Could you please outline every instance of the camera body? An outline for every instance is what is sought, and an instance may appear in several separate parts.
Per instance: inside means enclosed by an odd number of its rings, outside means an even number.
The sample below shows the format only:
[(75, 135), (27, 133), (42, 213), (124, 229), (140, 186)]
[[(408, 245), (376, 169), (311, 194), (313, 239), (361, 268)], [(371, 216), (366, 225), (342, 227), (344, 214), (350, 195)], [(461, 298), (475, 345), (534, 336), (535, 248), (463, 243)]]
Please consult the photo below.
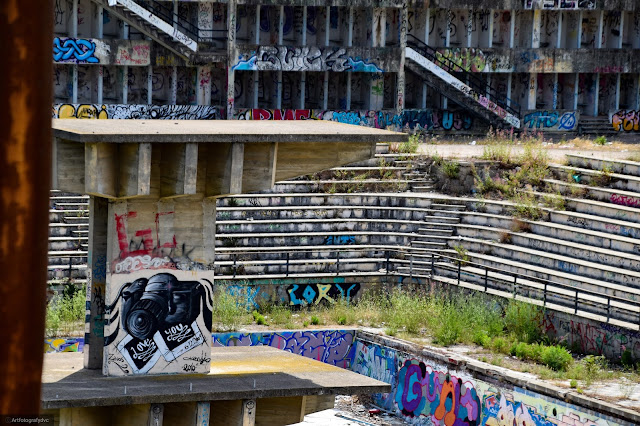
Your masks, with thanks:
[(191, 324), (200, 314), (200, 302), (204, 294), (203, 285), (197, 281), (179, 281), (174, 275), (167, 273), (160, 273), (148, 278), (140, 278), (135, 280), (122, 291), (121, 324), (123, 329), (137, 339), (143, 340), (152, 337), (156, 332), (178, 324)]

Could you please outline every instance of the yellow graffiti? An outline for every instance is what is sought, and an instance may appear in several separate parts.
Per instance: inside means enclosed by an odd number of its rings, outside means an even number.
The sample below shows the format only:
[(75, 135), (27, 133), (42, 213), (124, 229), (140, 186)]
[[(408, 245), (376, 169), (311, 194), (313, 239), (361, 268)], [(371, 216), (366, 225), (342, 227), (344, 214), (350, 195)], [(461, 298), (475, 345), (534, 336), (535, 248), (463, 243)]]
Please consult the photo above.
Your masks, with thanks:
[(63, 104), (58, 107), (57, 118), (64, 119), (108, 119), (108, 115), (105, 105), (101, 105), (100, 110), (98, 110), (98, 105), (86, 104), (75, 105), (71, 104)]
[(317, 287), (319, 291), (319, 293), (317, 299), (315, 303), (317, 305), (322, 299), (326, 299), (327, 300), (331, 303), (335, 303), (335, 301), (328, 296), (328, 292), (331, 288), (331, 284), (318, 284)]

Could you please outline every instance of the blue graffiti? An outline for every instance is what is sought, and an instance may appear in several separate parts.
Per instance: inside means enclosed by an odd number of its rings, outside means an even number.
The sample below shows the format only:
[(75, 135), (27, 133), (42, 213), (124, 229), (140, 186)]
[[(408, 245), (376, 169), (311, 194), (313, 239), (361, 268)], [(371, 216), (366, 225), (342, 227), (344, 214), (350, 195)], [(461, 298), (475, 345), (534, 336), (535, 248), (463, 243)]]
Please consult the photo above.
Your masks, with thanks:
[(567, 112), (562, 115), (562, 116), (559, 121), (558, 129), (561, 129), (572, 130), (575, 128), (576, 122), (575, 112)]
[(356, 244), (356, 241), (355, 236), (349, 236), (344, 235), (340, 236), (327, 236), (324, 240), (324, 244), (329, 245), (347, 245)]
[(233, 285), (227, 287), (230, 295), (236, 297), (246, 300), (245, 306), (249, 309), (259, 309), (259, 304), (256, 300), (260, 291), (260, 286), (247, 286)]
[(93, 63), (99, 63), (99, 59), (95, 56), (96, 44), (90, 40), (82, 39), (71, 39), (73, 38), (62, 39), (55, 37), (53, 43), (53, 59), (57, 62), (70, 62)]
[(233, 67), (232, 65), (232, 70), (241, 70), (245, 71), (256, 70), (256, 65), (257, 57), (254, 52), (254, 54), (246, 60), (242, 60), (243, 56), (239, 56), (239, 60)]
[(352, 58), (348, 58), (347, 61), (348, 65), (347, 69), (352, 72), (383, 72), (383, 69), (372, 63), (364, 61), (358, 57), (356, 57), (355, 60)]

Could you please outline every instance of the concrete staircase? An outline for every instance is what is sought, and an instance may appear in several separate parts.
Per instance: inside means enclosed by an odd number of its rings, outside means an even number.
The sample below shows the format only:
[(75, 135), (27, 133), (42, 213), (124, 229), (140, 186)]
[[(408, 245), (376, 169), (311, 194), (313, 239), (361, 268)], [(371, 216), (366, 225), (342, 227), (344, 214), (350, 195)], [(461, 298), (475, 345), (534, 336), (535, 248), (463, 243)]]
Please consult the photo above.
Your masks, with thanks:
[(48, 283), (52, 291), (59, 291), (65, 283), (85, 284), (86, 280), (88, 227), (89, 223), (88, 213), (89, 203), (89, 197), (52, 190), (50, 197), (50, 211), (48, 265)]
[[(636, 186), (640, 163), (592, 159), (587, 157), (569, 155), (569, 166), (553, 166), (554, 179), (546, 180), (549, 188), (566, 196), (566, 211), (544, 210), (545, 221), (513, 219), (508, 204), (488, 201), (467, 204), (468, 211), (462, 213), (460, 222), (456, 227), (457, 241), (452, 240), (464, 254), (462, 261), (444, 258), (435, 264), (434, 279), (443, 283), (458, 285), (507, 297), (515, 297), (553, 309), (637, 330), (640, 323), (640, 228), (640, 186)], [(576, 173), (580, 172), (580, 183), (570, 183)], [(604, 187), (588, 186), (584, 183), (608, 185)], [(541, 199), (545, 194), (537, 193)]]
[(198, 49), (198, 42), (201, 30), (187, 19), (180, 17), (174, 13), (173, 4), (169, 2), (161, 2), (153, 0), (92, 0), (110, 14), (125, 22), (163, 46), (173, 53), (187, 61), (191, 60)]
[(578, 127), (578, 133), (583, 134), (603, 136), (614, 136), (618, 134), (612, 125), (608, 117), (604, 116), (599, 116), (597, 117), (581, 115), (579, 120)]
[[(519, 129), (521, 124), (520, 117), (520, 109), (517, 103), (499, 94), (497, 90), (472, 73), (466, 71), (453, 61), (440, 55), (437, 51), (414, 36), (409, 35), (405, 55), (407, 68), (422, 78), (424, 82), (440, 93), (464, 108), (471, 111), (490, 122), (496, 127), (501, 127), (505, 126)], [(464, 80), (463, 81), (450, 73), (454, 72)]]

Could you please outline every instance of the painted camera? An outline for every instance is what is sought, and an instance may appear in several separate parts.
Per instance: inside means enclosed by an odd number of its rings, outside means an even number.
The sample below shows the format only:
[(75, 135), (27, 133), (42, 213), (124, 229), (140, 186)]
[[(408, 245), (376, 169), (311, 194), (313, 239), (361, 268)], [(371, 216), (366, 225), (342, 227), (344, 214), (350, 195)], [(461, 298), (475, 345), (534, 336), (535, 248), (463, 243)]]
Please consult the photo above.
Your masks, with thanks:
[(179, 281), (174, 275), (167, 273), (160, 273), (148, 278), (139, 278), (126, 287), (122, 293), (121, 323), (124, 330), (136, 338), (142, 340), (152, 337), (156, 332), (180, 323), (189, 325), (200, 315), (200, 301), (204, 292), (202, 285), (196, 281)]

